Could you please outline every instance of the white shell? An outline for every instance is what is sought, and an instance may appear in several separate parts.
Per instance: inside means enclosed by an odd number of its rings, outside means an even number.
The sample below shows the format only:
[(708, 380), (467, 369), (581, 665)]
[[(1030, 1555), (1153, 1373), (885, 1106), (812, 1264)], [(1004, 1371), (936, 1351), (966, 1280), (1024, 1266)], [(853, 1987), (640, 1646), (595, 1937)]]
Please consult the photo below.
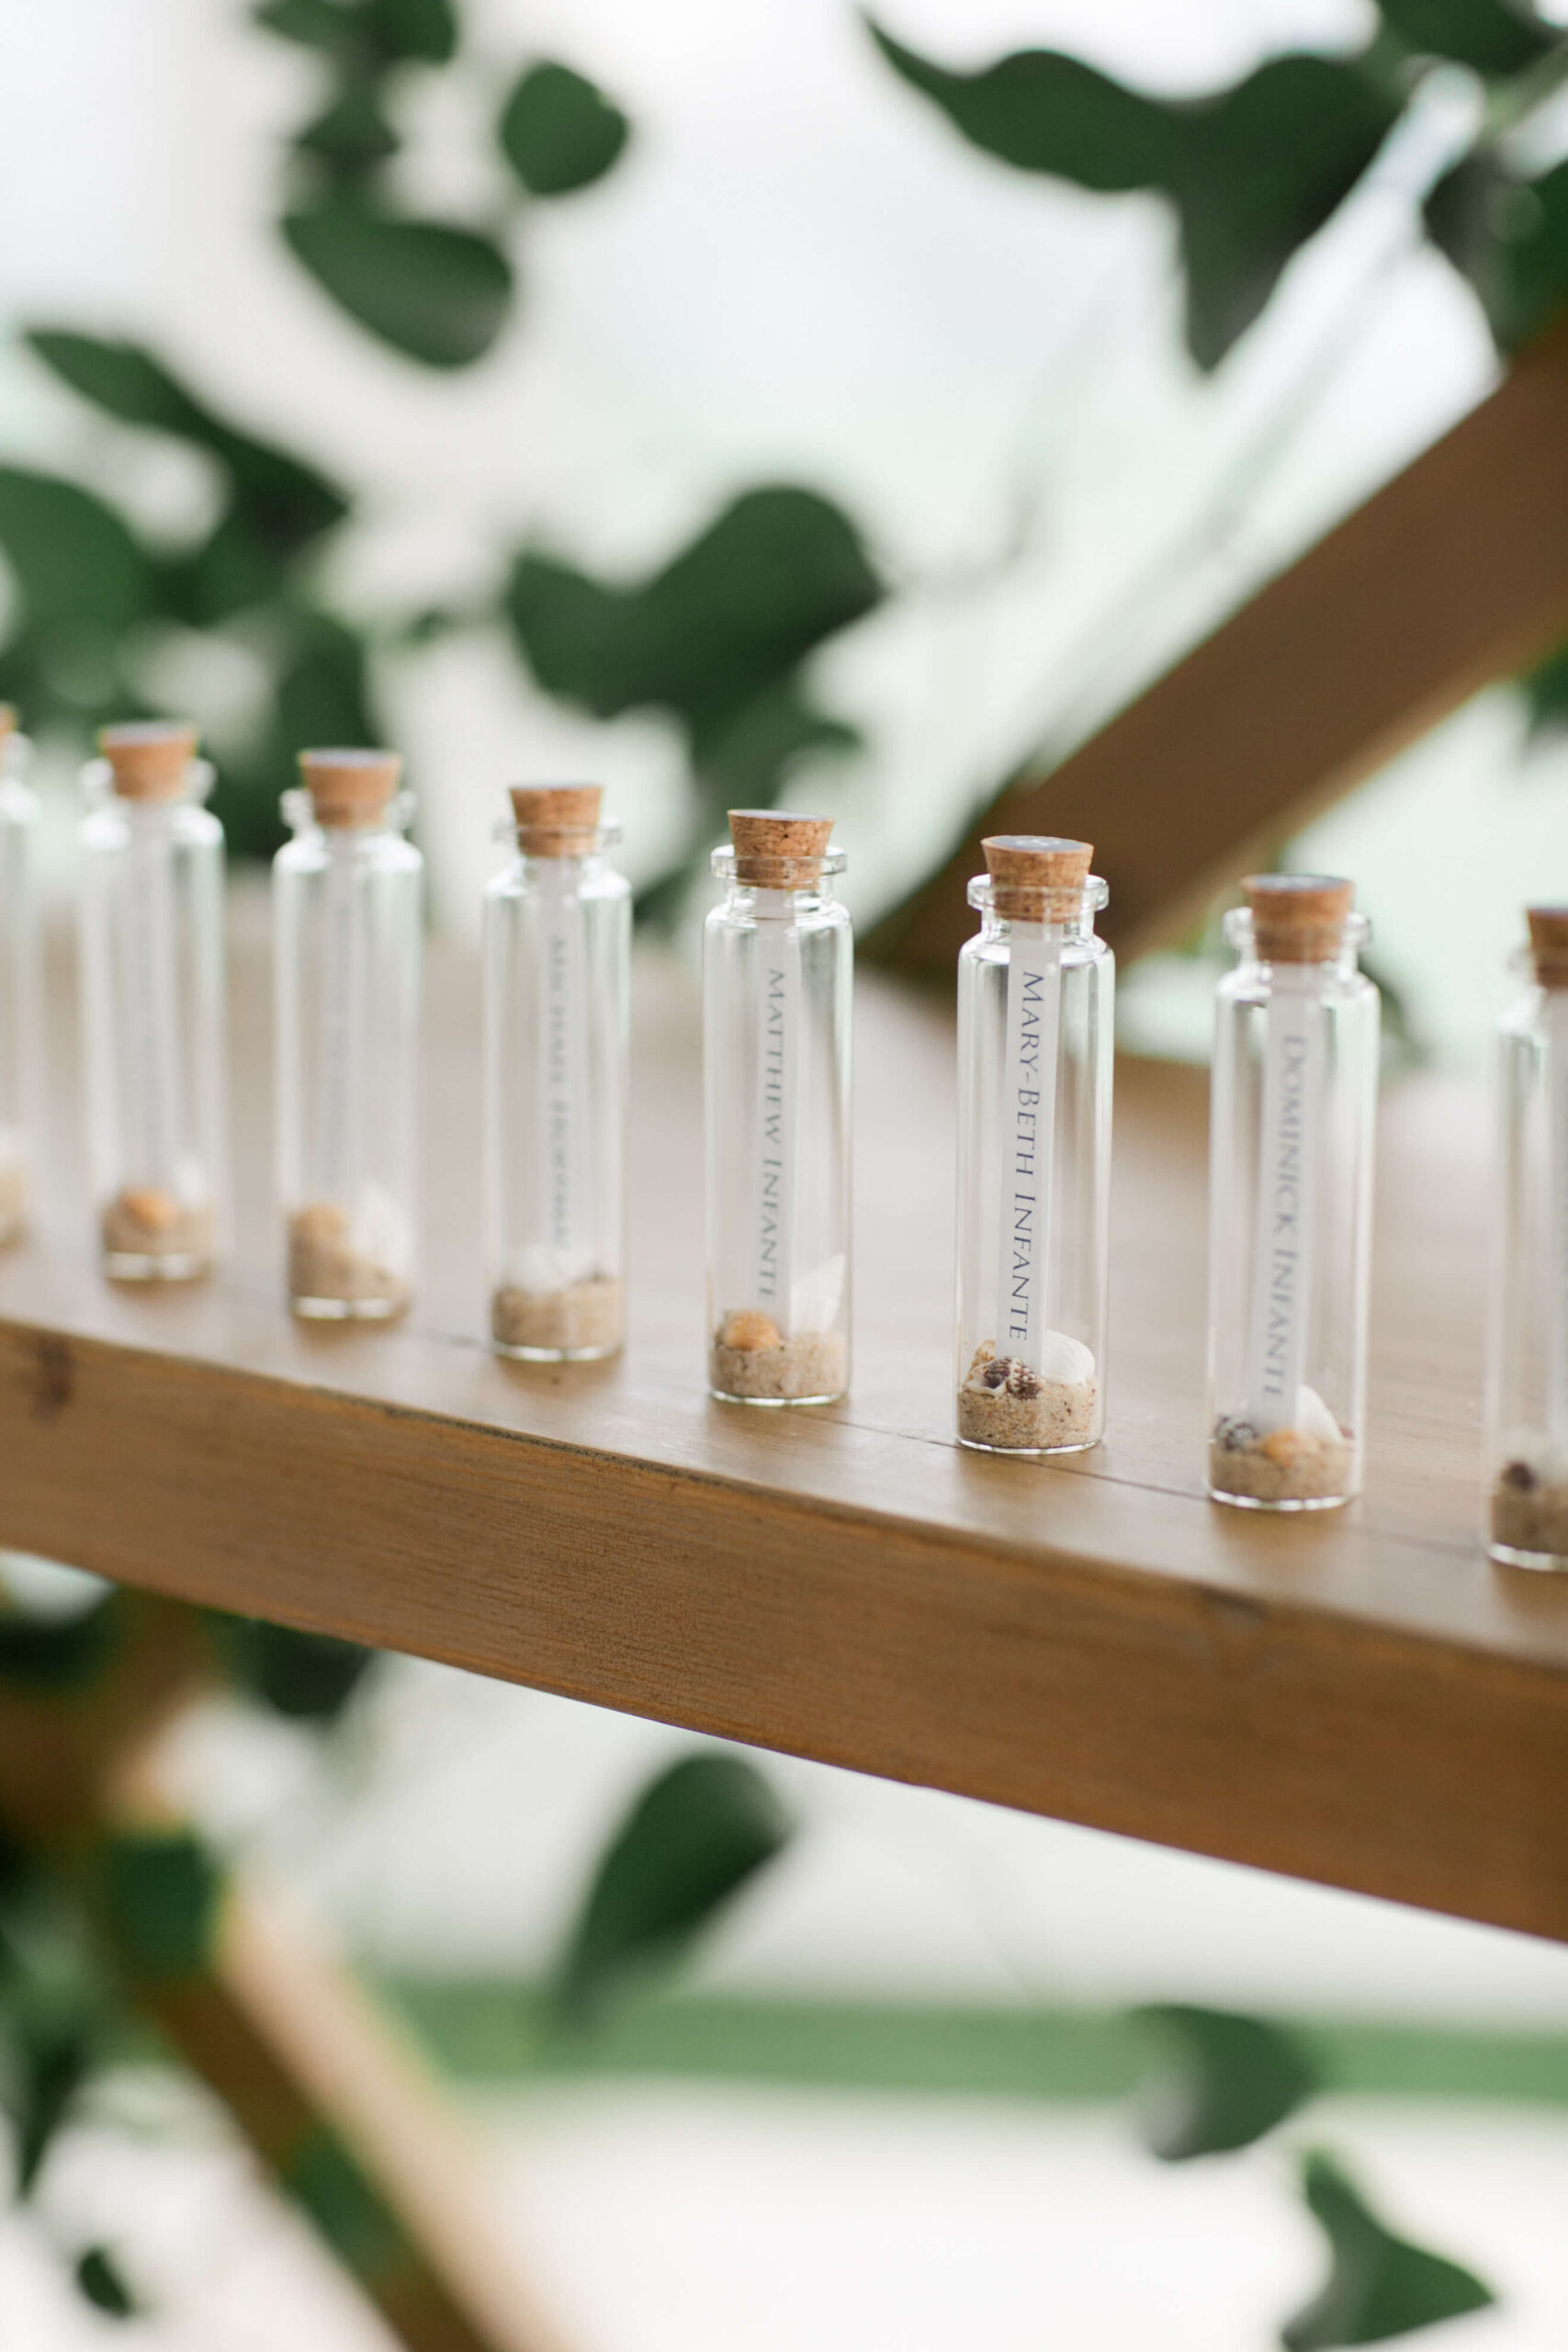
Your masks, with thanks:
[(1092, 1379), (1095, 1372), (1095, 1359), (1092, 1351), (1087, 1345), (1065, 1333), (1051, 1329), (1044, 1334), (1041, 1346), (1039, 1362), (1035, 1368), (1043, 1383), (1070, 1386), (1079, 1385)]

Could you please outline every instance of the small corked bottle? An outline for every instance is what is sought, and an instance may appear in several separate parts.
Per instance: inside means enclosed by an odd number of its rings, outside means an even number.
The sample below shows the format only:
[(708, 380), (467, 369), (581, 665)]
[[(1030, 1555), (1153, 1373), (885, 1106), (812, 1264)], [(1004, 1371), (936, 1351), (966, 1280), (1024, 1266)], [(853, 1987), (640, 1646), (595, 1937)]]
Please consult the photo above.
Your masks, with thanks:
[(203, 804), (214, 780), (191, 726), (151, 720), (105, 728), (97, 738), (101, 755), (83, 771), (88, 810), (82, 828), (81, 934), (89, 1146), (106, 1271), (118, 1280), (167, 1281), (197, 1277), (209, 1268), (221, 1238), (226, 1195), (223, 881), (223, 831)]
[(504, 1355), (534, 1361), (589, 1361), (613, 1355), (623, 1341), (626, 1111), (631, 904), (630, 886), (604, 857), (620, 829), (603, 818), (601, 786), (518, 786), (512, 791), (513, 822), (502, 829), (516, 854), (488, 888), (484, 906), (487, 1240), (491, 1342)]
[(1246, 881), (1247, 905), (1225, 917), (1225, 935), (1241, 960), (1219, 986), (1212, 1085), (1209, 1355), (1209, 1492), (1213, 1499), (1254, 1509), (1304, 1510), (1343, 1504), (1360, 1490), (1373, 1148), (1380, 1022), (1379, 992), (1356, 964), (1370, 926), (1352, 908), (1352, 885), (1337, 877), (1274, 873)]
[(713, 852), (713, 871), (726, 886), (726, 899), (707, 917), (705, 936), (705, 1063), (710, 1391), (723, 1400), (771, 1406), (829, 1402), (844, 1393), (849, 1380), (851, 1147), (850, 1113), (852, 936), (850, 920), (830, 887), (846, 861), (829, 846), (830, 820), (773, 811), (731, 811), (731, 844)]
[(25, 1226), (36, 1172), (37, 1148), (39, 995), (38, 964), (38, 936), (32, 856), (36, 801), (24, 778), (31, 746), (17, 730), (17, 714), (9, 705), (0, 705), (0, 1247), (19, 1236)]
[(1523, 988), (1498, 1024), (1496, 1094), (1500, 1191), (1495, 1226), (1487, 1389), (1487, 1535), (1492, 1558), (1517, 1566), (1568, 1571), (1568, 908), (1542, 906), (1528, 910), (1529, 944), (1519, 974)]
[(1032, 1453), (1077, 1451), (1096, 1443), (1103, 1432), (1113, 1025), (1114, 957), (1093, 926), (1109, 893), (1090, 871), (1091, 845), (1054, 837), (997, 836), (982, 842), (988, 871), (968, 886), (983, 927), (959, 956), (958, 1197), (956, 1408), (960, 1442), (985, 1451)]
[(301, 752), (302, 788), (284, 796), (283, 811), (295, 833), (274, 865), (278, 1182), (287, 1244), (287, 1290), (292, 1311), (305, 1318), (385, 1320), (403, 1312), (412, 1294), (416, 1234), (418, 1031), (423, 949), (423, 859), (403, 835), (412, 814), (412, 797), (398, 790), (401, 761), (389, 751), (350, 749)]

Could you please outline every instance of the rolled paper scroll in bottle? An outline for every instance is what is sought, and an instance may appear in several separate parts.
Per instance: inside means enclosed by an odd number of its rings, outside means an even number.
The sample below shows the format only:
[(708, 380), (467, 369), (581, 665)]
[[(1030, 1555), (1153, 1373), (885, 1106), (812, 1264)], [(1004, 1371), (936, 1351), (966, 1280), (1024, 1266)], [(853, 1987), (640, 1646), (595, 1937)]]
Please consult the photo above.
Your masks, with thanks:
[(1004, 1056), (998, 1099), (999, 1199), (996, 1353), (1053, 1380), (1083, 1377), (1082, 1348), (1074, 1348), (1070, 1363), (1059, 1367), (1051, 1325), (1049, 1286), (1060, 1016), (1061, 963), (1067, 925), (1077, 918), (1092, 856), (1091, 844), (1053, 837), (997, 836), (982, 842), (992, 882), (994, 911), (1010, 922)]
[(1534, 974), (1545, 995), (1544, 1020), (1547, 1044), (1544, 1063), (1547, 1204), (1547, 1371), (1548, 1431), (1554, 1456), (1568, 1459), (1568, 908), (1531, 908), (1528, 914)]
[(129, 834), (127, 885), (118, 940), (116, 983), (125, 1028), (125, 1098), (122, 1107), (128, 1174), (150, 1192), (179, 1200), (190, 1190), (182, 1163), (186, 1125), (180, 1049), (180, 1022), (169, 805), (186, 798), (198, 738), (194, 726), (152, 720), (105, 727), (97, 738), (115, 797), (124, 804)]
[(327, 842), (317, 1084), (317, 1179), (321, 1199), (343, 1208), (351, 1218), (365, 1214), (362, 1189), (365, 1105), (367, 944), (365, 934), (366, 909), (356, 849), (359, 830), (380, 822), (398, 788), (400, 756), (376, 749), (309, 750), (299, 756), (301, 776), (314, 817)]
[(758, 962), (756, 1070), (750, 1174), (750, 1216), (746, 1227), (749, 1263), (739, 1270), (736, 1297), (769, 1317), (784, 1340), (802, 1329), (803, 1310), (811, 1329), (826, 1328), (835, 1321), (842, 1269), (799, 1265), (796, 1213), (800, 1116), (799, 1056), (801, 1011), (800, 940), (793, 893), (819, 883), (832, 820), (782, 811), (729, 811), (736, 881), (752, 894)]
[(603, 788), (593, 784), (516, 787), (511, 792), (518, 848), (537, 862), (538, 968), (537, 972), (538, 1062), (541, 1087), (536, 1136), (543, 1238), (512, 1275), (526, 1293), (550, 1295), (569, 1292), (599, 1272), (594, 1246), (593, 1156), (591, 1142), (591, 1081), (587, 918), (575, 863), (597, 846)]
[(1247, 1371), (1247, 1420), (1261, 1436), (1288, 1427), (1337, 1437), (1337, 1426), (1305, 1380), (1311, 1341), (1314, 1226), (1322, 1148), (1325, 1032), (1321, 974), (1340, 950), (1353, 894), (1350, 882), (1322, 876), (1272, 875), (1249, 877), (1244, 886), (1252, 917), (1256, 956), (1272, 972), (1265, 1023)]

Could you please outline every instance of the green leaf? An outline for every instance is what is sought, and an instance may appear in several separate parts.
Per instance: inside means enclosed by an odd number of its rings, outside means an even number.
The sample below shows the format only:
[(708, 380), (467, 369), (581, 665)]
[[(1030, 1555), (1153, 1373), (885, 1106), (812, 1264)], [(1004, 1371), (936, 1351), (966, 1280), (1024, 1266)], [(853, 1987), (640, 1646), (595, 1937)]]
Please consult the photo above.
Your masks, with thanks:
[(122, 1596), (112, 1594), (79, 1614), (65, 1620), (33, 1618), (8, 1611), (0, 1614), (0, 1683), (13, 1688), (60, 1694), (88, 1686), (112, 1659), (118, 1645), (123, 1615)]
[(643, 1792), (612, 1839), (600, 1863), (559, 1972), (556, 2000), (563, 2017), (586, 2019), (630, 1978), (677, 1960), (747, 1881), (779, 1852), (790, 1836), (790, 1825), (768, 1781), (744, 1758), (717, 1751), (687, 1756), (658, 1776)]
[(113, 2256), (102, 2245), (86, 2248), (74, 2265), (74, 2281), (83, 2297), (106, 2315), (125, 2321), (141, 2315), (141, 2308)]
[(0, 548), (13, 571), (26, 617), (34, 624), (123, 631), (146, 616), (152, 603), (152, 571), (146, 557), (121, 518), (92, 493), (65, 480), (13, 467), (0, 467)]
[(257, 1620), (221, 1618), (217, 1621), (222, 1650), (231, 1672), (245, 1690), (286, 1718), (326, 1724), (339, 1715), (372, 1662), (376, 1652), (360, 1645), (324, 1634), (300, 1631)]
[(1179, 215), (1188, 288), (1188, 344), (1200, 368), (1213, 368), (1264, 309), (1292, 254), (1327, 221), (1370, 165), (1401, 111), (1396, 101), (1352, 64), (1328, 58), (1292, 55), (1269, 61), (1234, 89), (1215, 98), (1185, 104), (1176, 110), (1182, 130), (1169, 187)]
[(367, 642), (363, 636), (336, 616), (300, 604), (276, 607), (262, 616), (256, 633), (258, 648), (273, 667), (274, 682), (266, 732), (244, 752), (231, 752), (221, 764), (211, 806), (223, 822), (231, 853), (239, 858), (268, 858), (287, 837), (278, 808), (282, 794), (298, 783), (296, 753), (310, 744), (374, 744), (383, 738), (370, 704)]
[(1144, 2095), (1144, 2137), (1154, 2154), (1169, 2162), (1247, 2146), (1266, 2134), (1319, 2088), (1319, 2073), (1295, 2037), (1266, 2020), (1189, 2005), (1162, 2005), (1140, 2011), (1174, 2045), (1176, 2066), (1147, 2087)]
[(1401, 110), (1397, 100), (1352, 62), (1306, 55), (1275, 57), (1233, 88), (1196, 100), (1165, 101), (1134, 92), (1073, 59), (1052, 51), (1021, 51), (974, 74), (950, 74), (872, 26), (873, 36), (896, 72), (937, 104), (970, 142), (1018, 168), (1063, 178), (1099, 193), (1146, 188), (1164, 194), (1177, 209), (1187, 281), (1189, 346), (1201, 368), (1213, 368), (1263, 309), (1292, 255), (1325, 224), (1367, 168)]
[(400, 2222), (356, 2159), (326, 2124), (318, 2124), (291, 2154), (280, 2175), (284, 2188), (307, 2213), (339, 2260), (354, 2277), (371, 2284), (410, 2266), (410, 2250)]
[(135, 1977), (163, 1982), (196, 1974), (207, 1966), (217, 1928), (223, 1885), (218, 1869), (194, 1837), (185, 1832), (134, 1833), (125, 1830), (106, 1839), (100, 1858), (99, 1886), (105, 1916), (122, 1962)]
[(240, 525), (255, 542), (279, 560), (294, 555), (344, 518), (352, 503), (346, 492), (306, 462), (220, 420), (144, 347), (63, 330), (33, 329), (25, 337), (31, 348), (60, 379), (100, 409), (126, 424), (171, 435), (209, 452), (228, 476)]
[(352, 85), (338, 96), (295, 137), (295, 150), (318, 159), (342, 178), (355, 180), (381, 165), (399, 151), (400, 140), (372, 89)]
[(1509, 0), (1376, 0), (1384, 22), (1413, 52), (1453, 60), (1485, 74), (1506, 76), (1523, 72), (1553, 47), (1559, 35), (1525, 6), (1509, 5)]
[[(1495, 334), (1505, 351), (1517, 349), (1547, 329), (1568, 306), (1568, 164), (1562, 164), (1533, 181), (1514, 184), (1497, 204), (1501, 216), (1494, 277), (1487, 278), (1484, 263), (1472, 279), (1482, 292)], [(1488, 284), (1494, 289), (1487, 302)]]
[(789, 680), (764, 690), (735, 712), (726, 711), (719, 724), (701, 729), (694, 741), (694, 757), (706, 798), (718, 814), (731, 806), (766, 806), (775, 800), (793, 770), (807, 758), (828, 754), (846, 754), (860, 748), (863, 739), (855, 728), (816, 708)]
[(1520, 681), (1525, 695), (1529, 733), (1533, 737), (1559, 736), (1568, 729), (1568, 645), (1564, 646)]
[(1459, 2264), (1397, 2237), (1377, 2217), (1335, 2158), (1321, 2151), (1303, 2154), (1302, 2175), (1305, 2199), (1329, 2242), (1331, 2274), (1319, 2294), (1281, 2330), (1281, 2343), (1292, 2352), (1319, 2352), (1317, 2348), (1379, 2342), (1492, 2305), (1497, 2298), (1477, 2276)]
[(1177, 134), (1171, 108), (1128, 89), (1074, 57), (1052, 51), (1021, 51), (975, 74), (950, 72), (911, 51), (868, 19), (868, 28), (886, 59), (908, 84), (938, 103), (970, 143), (1021, 170), (1058, 176), (1099, 193), (1122, 192), (1168, 184), (1174, 167)]
[(359, 19), (380, 53), (390, 60), (439, 65), (448, 63), (457, 52), (460, 29), (453, 0), (363, 0)]
[(542, 61), (525, 71), (514, 87), (501, 119), (498, 135), (503, 153), (525, 188), (534, 197), (549, 198), (574, 192), (596, 182), (613, 167), (628, 140), (630, 126), (626, 118), (592, 82), (561, 63)]
[(79, 2018), (26, 2014), (12, 2035), (4, 2100), (15, 2134), (16, 2197), (23, 2202), (34, 2192), (49, 2153), (92, 2068), (91, 2034)]
[(264, 0), (254, 11), (254, 21), (261, 28), (297, 43), (330, 52), (339, 51), (353, 40), (352, 13), (336, 0)]
[(507, 595), (512, 622), (538, 682), (547, 690), (605, 718), (642, 706), (664, 706), (699, 733), (715, 731), (788, 675), (818, 643), (870, 611), (885, 593), (855, 529), (840, 511), (815, 493), (791, 487), (764, 487), (742, 494), (663, 570), (637, 588), (604, 586), (552, 558), (528, 553), (518, 560)]
[(434, 368), (458, 368), (473, 364), (490, 349), (505, 321), (514, 293), (512, 265), (495, 244), (472, 231), (435, 222), (400, 219), (341, 200), (288, 215), (281, 227), (291, 250), (326, 291), (357, 323), (401, 354)]

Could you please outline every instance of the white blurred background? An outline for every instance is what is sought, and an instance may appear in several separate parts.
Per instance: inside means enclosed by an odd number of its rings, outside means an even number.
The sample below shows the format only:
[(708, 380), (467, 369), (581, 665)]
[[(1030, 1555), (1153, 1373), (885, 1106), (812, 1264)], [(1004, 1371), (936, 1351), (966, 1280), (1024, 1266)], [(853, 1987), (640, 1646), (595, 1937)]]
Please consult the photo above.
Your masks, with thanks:
[[(1208, 383), (1180, 353), (1168, 223), (1152, 200), (1093, 198), (1011, 174), (964, 148), (878, 63), (849, 0), (468, 0), (476, 47), (503, 79), (528, 51), (561, 55), (602, 82), (635, 119), (634, 147), (605, 185), (528, 224), (520, 320), (489, 361), (454, 379), (385, 356), (317, 294), (274, 237), (281, 143), (311, 102), (310, 61), (252, 30), (232, 0), (0, 0), (8, 117), (0, 150), (0, 313), (142, 338), (234, 419), (315, 457), (364, 493), (367, 511), (333, 557), (344, 594), (367, 615), (487, 590), (524, 534), (553, 539), (591, 570), (653, 567), (746, 482), (798, 479), (842, 503), (904, 593), (834, 647), (818, 683), (871, 748), (793, 786), (838, 814), (861, 912), (892, 901), (1021, 751), (1071, 737), (1477, 400), (1495, 366), (1471, 297), (1412, 233), (1411, 198), (1466, 119), (1463, 84), (1439, 86), (1327, 235), (1293, 266), (1265, 323)], [(499, 2096), (489, 2109), (506, 2209), (585, 2352), (884, 2352), (1259, 2346), (1316, 2274), (1312, 2234), (1280, 2189), (1277, 2159), (1158, 2172), (1104, 2115), (987, 2103), (604, 2083)], [(784, 1865), (745, 1898), (700, 1962), (699, 1989), (1013, 2006), (1165, 1999), (1568, 2030), (1568, 1956), (1557, 1949), (819, 1768), (775, 1763), (804, 1831)], [(326, 1782), (287, 1736), (225, 1714), (193, 1728), (190, 1769), (215, 1828), (293, 1875), (368, 1962), (409, 1972), (536, 1975), (559, 1940), (593, 1846), (674, 1735), (424, 1666), (393, 1664), (366, 1714), (356, 1773)], [(1518, 706), (1488, 694), (1312, 831), (1311, 860), (1356, 875), (1389, 971), (1441, 1057), (1474, 1057), (1526, 888), (1568, 885), (1568, 752), (1525, 752)], [(478, 631), (397, 659), (387, 689), (418, 782), (441, 922), (471, 928), (502, 786), (528, 774), (603, 775), (637, 875), (658, 871), (688, 790), (674, 729), (651, 717), (594, 726), (533, 691), (501, 641)], [(1532, 2352), (1568, 2331), (1568, 2122), (1551, 2113), (1379, 2107), (1337, 2120), (1396, 2214), (1499, 2277), (1510, 2304), (1450, 2328), (1448, 2341)], [(148, 2155), (134, 2190), (173, 2290), (138, 2335), (150, 2352), (312, 2352), (378, 2340), (220, 2154)], [(1359, 0), (886, 0), (890, 27), (954, 64), (1055, 43), (1166, 91), (1212, 87), (1292, 40), (1348, 44), (1371, 26)], [(0, 356), (0, 437), (9, 457), (81, 471), (153, 520), (189, 517), (209, 492), (196, 460), (88, 417), (14, 344)], [(457, 212), (487, 203), (467, 90), (411, 85), (407, 185)], [(0, 2230), (0, 2343), (51, 2352), (99, 2341), (17, 2224)], [(1204, 1033), (1211, 975), (1163, 957), (1130, 975), (1125, 1018), (1133, 1040), (1189, 1052)], [(121, 2211), (124, 2154), (85, 2148), (79, 2197)], [(179, 696), (206, 717), (237, 691), (175, 651)], [(63, 888), (68, 795), (57, 775), (53, 819)]]

